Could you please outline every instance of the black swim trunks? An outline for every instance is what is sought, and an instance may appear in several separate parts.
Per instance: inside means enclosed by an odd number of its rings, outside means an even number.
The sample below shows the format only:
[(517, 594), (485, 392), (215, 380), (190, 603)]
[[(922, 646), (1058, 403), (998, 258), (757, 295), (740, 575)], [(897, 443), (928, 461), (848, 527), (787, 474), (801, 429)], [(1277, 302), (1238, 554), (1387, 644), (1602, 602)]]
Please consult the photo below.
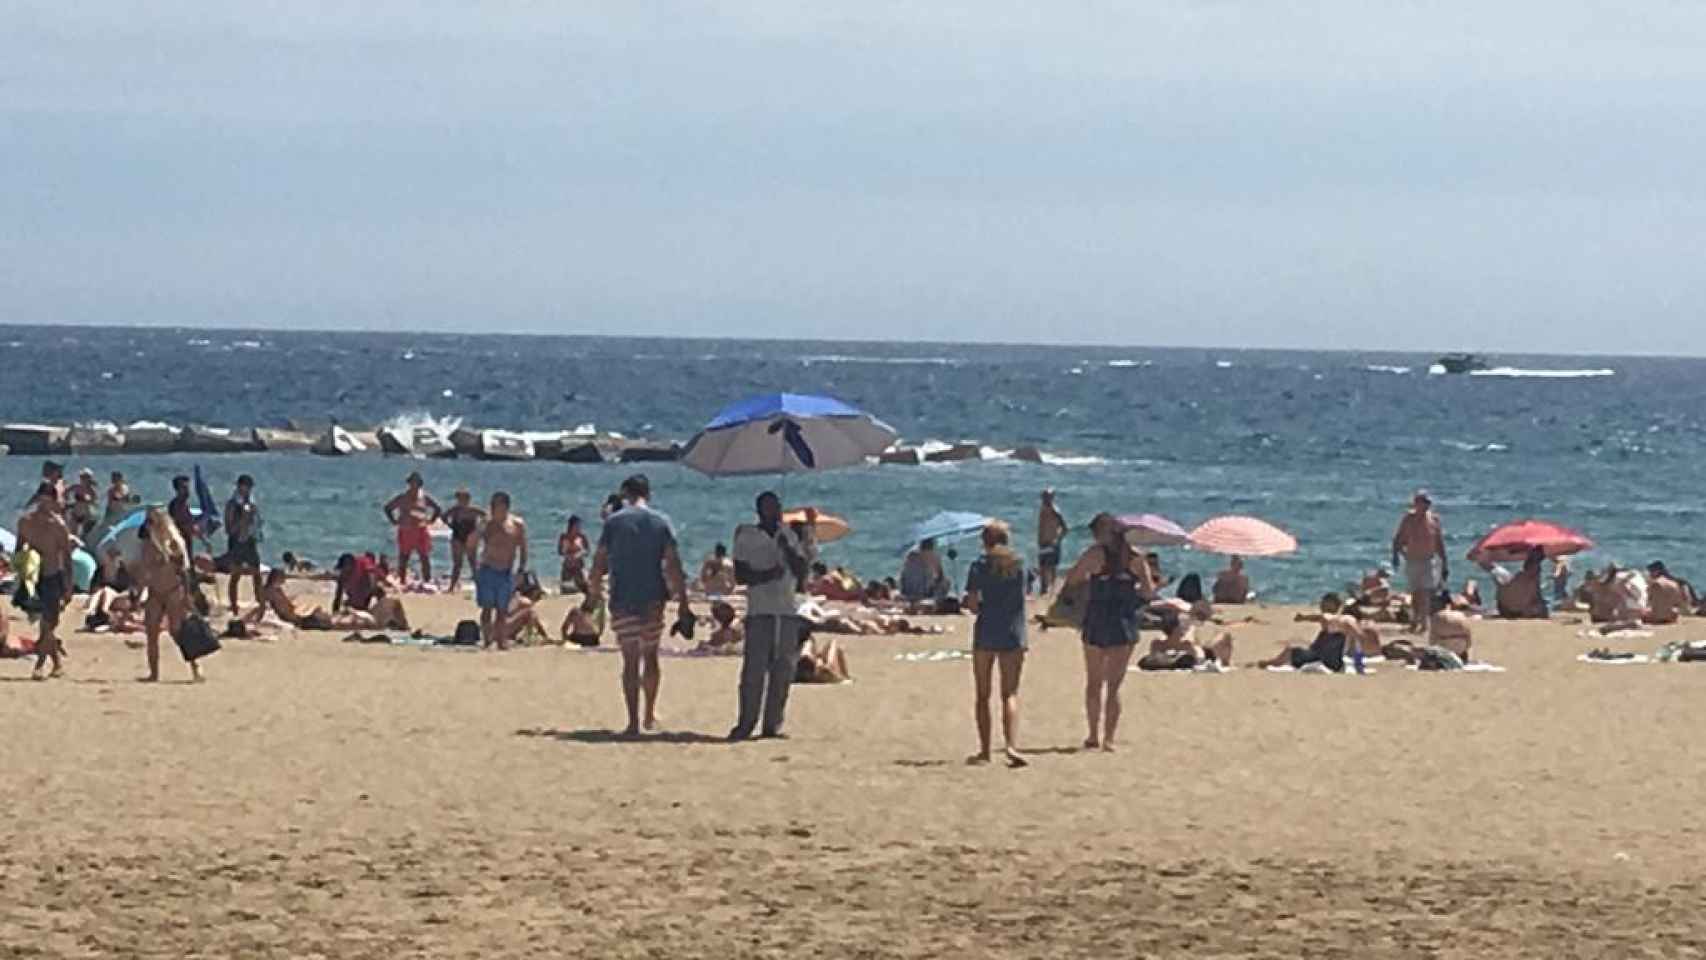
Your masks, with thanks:
[(1057, 545), (1040, 547), (1038, 553), (1038, 566), (1045, 568), (1058, 568), (1061, 562), (1062, 556), (1061, 545)]
[(259, 570), (261, 565), (258, 548), (258, 542), (253, 539), (242, 541), (228, 538), (228, 550), (226, 555), (233, 570), (238, 569)]
[(65, 572), (60, 571), (50, 574), (43, 573), (38, 578), (35, 590), (35, 598), (40, 606), (39, 615), (48, 623), (57, 623), (61, 614), (62, 603), (67, 594), (68, 587)]

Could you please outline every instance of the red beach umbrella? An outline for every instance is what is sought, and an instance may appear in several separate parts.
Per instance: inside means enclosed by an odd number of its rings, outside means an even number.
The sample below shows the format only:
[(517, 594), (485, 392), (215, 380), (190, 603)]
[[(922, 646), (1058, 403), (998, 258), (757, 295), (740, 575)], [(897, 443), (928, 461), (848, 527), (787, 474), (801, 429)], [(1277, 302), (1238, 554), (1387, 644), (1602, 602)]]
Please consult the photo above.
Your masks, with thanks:
[(1501, 561), (1519, 561), (1525, 559), (1529, 552), (1536, 548), (1543, 549), (1549, 558), (1577, 553), (1594, 547), (1593, 541), (1575, 530), (1549, 521), (1526, 519), (1507, 523), (1493, 530), (1476, 543), (1468, 555), (1473, 561), (1482, 558)]
[(1295, 552), (1298, 546), (1297, 540), (1287, 532), (1267, 522), (1253, 517), (1232, 515), (1214, 518), (1201, 524), (1189, 534), (1189, 543), (1196, 548), (1208, 552), (1230, 555), (1255, 557), (1274, 556)]

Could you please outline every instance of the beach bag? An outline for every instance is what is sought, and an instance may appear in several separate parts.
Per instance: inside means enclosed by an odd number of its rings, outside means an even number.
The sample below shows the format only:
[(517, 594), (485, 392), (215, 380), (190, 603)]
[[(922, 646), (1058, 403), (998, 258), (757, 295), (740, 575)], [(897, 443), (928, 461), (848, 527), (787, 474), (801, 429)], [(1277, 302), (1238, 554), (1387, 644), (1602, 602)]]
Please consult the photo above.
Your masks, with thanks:
[(1082, 626), (1088, 604), (1089, 590), (1088, 583), (1061, 588), (1042, 618), (1044, 627), (1066, 627), (1077, 628)]
[(465, 646), (478, 646), (481, 642), (481, 631), (479, 623), (473, 620), (462, 620), (456, 626), (452, 640), (452, 645)]
[(219, 650), (220, 642), (205, 618), (199, 615), (187, 616), (174, 634), (173, 638), (184, 660), (192, 663)]

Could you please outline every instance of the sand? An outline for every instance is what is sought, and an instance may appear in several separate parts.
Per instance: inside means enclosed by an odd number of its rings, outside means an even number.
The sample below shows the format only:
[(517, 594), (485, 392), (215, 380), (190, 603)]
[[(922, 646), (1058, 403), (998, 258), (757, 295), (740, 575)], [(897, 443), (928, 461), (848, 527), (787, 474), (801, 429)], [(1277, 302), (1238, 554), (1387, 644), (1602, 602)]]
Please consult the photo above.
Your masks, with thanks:
[[(1081, 664), (1076, 638), (1062, 630), (1035, 637), (1022, 694), (1030, 769), (970, 768), (969, 664), (896, 660), (902, 652), (964, 647), (966, 620), (949, 637), (849, 638), (855, 684), (795, 688), (787, 740), (729, 746), (736, 660), (667, 659), (660, 736), (624, 743), (616, 655), (544, 648), (498, 654), (353, 645), (327, 633), (233, 642), (208, 662), (209, 683), (136, 684), (143, 657), (117, 637), (73, 634), (70, 680), (31, 684), (26, 662), (0, 661), (0, 796), (12, 814), (0, 828), (0, 956), (644, 957), (1699, 956), (1706, 953), (1696, 803), (1706, 759), (1699, 721), (1706, 665), (1598, 666), (1575, 661), (1590, 646), (1566, 623), (1482, 625), (1477, 650), (1507, 673), (1423, 674), (1383, 665), (1373, 677), (1288, 675), (1243, 669), (1224, 675), (1131, 675), (1121, 753), (1082, 753)], [(1241, 660), (1307, 634), (1280, 608), (1238, 631)], [(446, 632), (470, 604), (451, 597), (410, 600), (415, 616)], [(1648, 651), (1664, 638), (1706, 636), (1706, 621), (1695, 621), (1622, 646)], [(169, 681), (188, 673), (168, 656)]]

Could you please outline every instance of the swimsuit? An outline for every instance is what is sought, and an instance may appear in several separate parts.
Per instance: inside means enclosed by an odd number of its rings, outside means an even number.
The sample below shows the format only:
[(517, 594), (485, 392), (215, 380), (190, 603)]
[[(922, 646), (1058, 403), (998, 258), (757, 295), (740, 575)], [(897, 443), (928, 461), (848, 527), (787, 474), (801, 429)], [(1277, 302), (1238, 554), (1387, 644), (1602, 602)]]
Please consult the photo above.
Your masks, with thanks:
[(412, 554), (418, 554), (429, 557), (432, 551), (431, 535), (428, 527), (420, 524), (398, 525), (396, 533), (399, 556), (407, 557)]
[(459, 543), (466, 542), (468, 538), (472, 536), (477, 527), (477, 518), (468, 513), (458, 512), (455, 519), (449, 521), (453, 541)]
[(475, 572), (476, 600), (477, 605), (481, 610), (494, 609), (502, 613), (508, 610), (515, 586), (513, 570), (501, 569), (481, 564)]
[(1128, 570), (1113, 574), (1097, 574), (1089, 580), (1089, 594), (1082, 629), (1083, 642), (1089, 646), (1106, 648), (1133, 645), (1137, 640), (1140, 624), (1140, 613), (1145, 603), (1138, 592), (1135, 579)]

